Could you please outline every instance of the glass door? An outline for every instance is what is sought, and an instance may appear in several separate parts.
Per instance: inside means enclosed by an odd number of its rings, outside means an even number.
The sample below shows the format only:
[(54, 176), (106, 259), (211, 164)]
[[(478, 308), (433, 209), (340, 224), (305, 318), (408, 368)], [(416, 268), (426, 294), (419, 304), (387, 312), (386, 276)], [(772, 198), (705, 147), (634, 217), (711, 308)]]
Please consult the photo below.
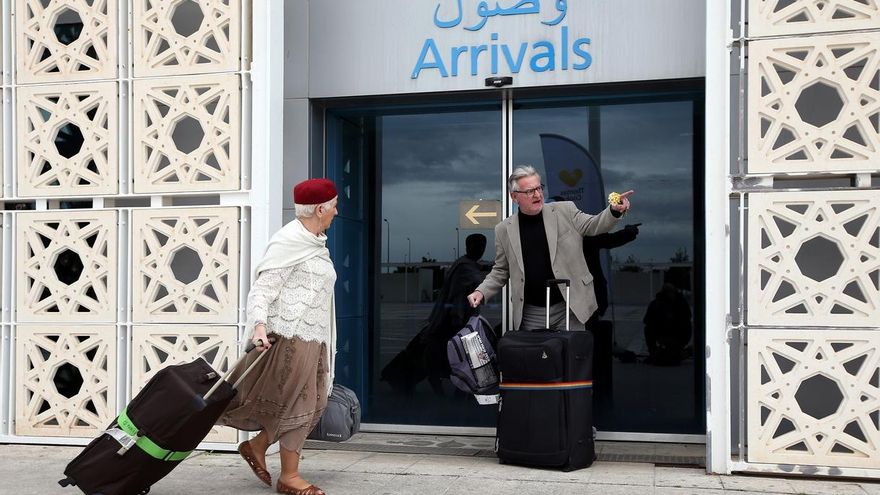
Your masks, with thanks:
[[(494, 259), (494, 224), (474, 225), (462, 222), (462, 204), (500, 204), (502, 200), (502, 126), (501, 101), (487, 103), (390, 107), (332, 111), (330, 128), (331, 156), (331, 178), (344, 181), (356, 169), (364, 171), (356, 186), (345, 189), (363, 197), (366, 206), (363, 224), (353, 225), (342, 208), (335, 236), (346, 237), (362, 235), (367, 263), (341, 266), (335, 254), (341, 279), (355, 279), (344, 272), (363, 272), (370, 267), (363, 299), (351, 302), (366, 316), (340, 334), (340, 364), (352, 373), (338, 373), (342, 380), (347, 380), (361, 395), (365, 423), (411, 425), (495, 427), (495, 407), (478, 405), (473, 396), (458, 391), (451, 383), (445, 343), (464, 326), (472, 311), (465, 300), (489, 271)], [(482, 314), (495, 323), (501, 323), (500, 297), (481, 308)], [(337, 246), (340, 254), (354, 243)], [(358, 234), (361, 225), (370, 236)]]
[(582, 211), (594, 214), (607, 207), (607, 194), (634, 189), (633, 208), (610, 233), (584, 239), (584, 256), (594, 279), (595, 294), (600, 307), (586, 325), (594, 335), (594, 415), (597, 428), (604, 432), (700, 434), (704, 432), (702, 320), (698, 287), (702, 279), (698, 235), (701, 219), (696, 186), (701, 183), (700, 103), (697, 94), (686, 93), (670, 96), (543, 99), (514, 99), (512, 115), (512, 164), (533, 164), (542, 175), (548, 201), (574, 201)]
[[(599, 98), (587, 87), (572, 96), (538, 98), (514, 91), (480, 93), (474, 102), (467, 96), (446, 95), (421, 101), (384, 99), (369, 105), (330, 108), (327, 113), (327, 175), (342, 185), (339, 217), (331, 232), (330, 247), (339, 273), (337, 287), (339, 333), (337, 378), (360, 394), (365, 422), (399, 431), (450, 431), (439, 427), (495, 427), (496, 408), (482, 405), (450, 385), (445, 341), (460, 329), (469, 314), (465, 298), (490, 270), (494, 260), (494, 222), (475, 226), (463, 220), (463, 211), (495, 203), (506, 217), (506, 177), (516, 164), (534, 165), (543, 176), (548, 200), (572, 200), (589, 214), (604, 209), (608, 192), (635, 189), (634, 208), (608, 236), (584, 239), (584, 256), (596, 280), (596, 295), (602, 307), (588, 325), (595, 336), (594, 379), (596, 425), (603, 432), (702, 434), (704, 430), (702, 310), (699, 297), (702, 280), (701, 224), (702, 146), (701, 90), (603, 92)], [(501, 333), (507, 321), (501, 295), (494, 297), (481, 311)]]

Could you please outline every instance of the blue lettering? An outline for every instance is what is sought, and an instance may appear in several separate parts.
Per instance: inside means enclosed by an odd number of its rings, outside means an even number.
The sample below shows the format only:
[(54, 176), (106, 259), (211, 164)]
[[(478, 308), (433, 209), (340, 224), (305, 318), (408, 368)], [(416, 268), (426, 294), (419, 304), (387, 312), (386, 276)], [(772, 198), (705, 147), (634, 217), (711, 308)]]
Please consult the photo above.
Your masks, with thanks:
[(561, 65), (562, 70), (568, 70), (568, 51), (567, 47), (569, 46), (569, 32), (567, 26), (563, 26), (561, 29), (561, 39), (562, 37), (561, 45), (562, 49), (561, 58), (562, 58)]
[(576, 40), (573, 46), (573, 50), (575, 54), (583, 59), (583, 62), (574, 64), (573, 67), (576, 70), (582, 70), (586, 69), (591, 66), (592, 62), (592, 57), (586, 50), (581, 48), (584, 45), (589, 45), (591, 41), (590, 38), (581, 38)]
[[(448, 77), (447, 71), (433, 39), (430, 38), (425, 41), (417, 63), (412, 72), (411, 78), (415, 79), (419, 77), (420, 72), (425, 69), (438, 69), (442, 77)], [(429, 49), (433, 58), (434, 62), (427, 62), (426, 58)]]
[(522, 64), (524, 60), (528, 45), (527, 42), (523, 42), (520, 47), (515, 63), (509, 49), (508, 45), (505, 44), (501, 46), (502, 52), (512, 73), (516, 74), (520, 72)]
[(487, 45), (480, 45), (478, 46), (471, 46), (471, 75), (474, 76), (478, 75), (478, 61), (480, 53), (488, 50)]
[[(536, 41), (530, 47), (529, 42), (522, 42), (517, 46), (499, 42), (499, 33), (491, 33), (491, 42), (484, 45), (454, 46), (449, 50), (450, 58), (448, 62), (442, 58), (436, 42), (433, 38), (426, 39), (411, 75), (416, 80), (424, 69), (436, 69), (442, 78), (459, 76), (462, 63), (470, 63), (470, 75), (477, 76), (481, 71), (485, 72), (485, 64), (480, 67), (480, 55), (487, 51), (490, 58), (488, 63), (491, 74), (497, 74), (506, 70), (500, 67), (502, 55), (509, 73), (516, 74), (521, 72), (526, 56), (530, 57), (528, 68), (537, 73), (557, 70), (557, 63), (560, 70), (584, 70), (592, 66), (593, 59), (589, 51), (591, 39), (587, 37), (577, 38), (572, 44), (569, 26), (561, 26), (558, 49), (561, 50), (559, 60), (556, 59), (557, 46), (554, 41)], [(461, 62), (462, 55), (467, 57), (470, 51), (470, 61)]]
[[(491, 48), (491, 74), (498, 74), (498, 47), (496, 43), (492, 43)], [(492, 41), (498, 41), (498, 33), (492, 33), (491, 36)]]
[[(555, 70), (555, 50), (552, 43), (545, 41), (541, 41), (533, 44), (533, 48), (536, 50), (539, 48), (544, 48), (547, 50), (543, 53), (537, 53), (531, 58), (530, 65), (534, 72), (542, 72)], [(545, 64), (539, 66), (538, 62), (542, 59), (548, 60)]]
[(460, 56), (468, 51), (468, 47), (464, 46), (462, 47), (453, 47), (451, 51), (451, 58), (450, 62), (451, 68), (451, 74), (453, 77), (458, 76), (458, 66)]

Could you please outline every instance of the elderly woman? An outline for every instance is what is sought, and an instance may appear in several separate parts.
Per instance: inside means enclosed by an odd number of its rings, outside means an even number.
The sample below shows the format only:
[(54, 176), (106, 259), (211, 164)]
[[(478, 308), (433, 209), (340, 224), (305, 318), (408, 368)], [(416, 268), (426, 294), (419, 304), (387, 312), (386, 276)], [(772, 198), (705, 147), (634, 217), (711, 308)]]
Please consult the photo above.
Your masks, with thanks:
[[(272, 481), (266, 466), (266, 450), (275, 441), (280, 442), (281, 473), (276, 486), (277, 493), (303, 495), (324, 495), (322, 490), (306, 481), (299, 474), (300, 453), (307, 436), (321, 417), (333, 384), (334, 362), (336, 341), (334, 299), (335, 270), (327, 250), (325, 233), (337, 213), (337, 193), (334, 184), (326, 179), (311, 179), (296, 185), (293, 192), (297, 218), (285, 226), (272, 237), (264, 257), (256, 269), (256, 279), (248, 296), (247, 307), (250, 337), (260, 351), (268, 353), (239, 386), (237, 395), (218, 423), (260, 433), (256, 437), (239, 445), (238, 451), (261, 481), (271, 487)], [(255, 360), (258, 354), (254, 353), (232, 373), (234, 379)]]

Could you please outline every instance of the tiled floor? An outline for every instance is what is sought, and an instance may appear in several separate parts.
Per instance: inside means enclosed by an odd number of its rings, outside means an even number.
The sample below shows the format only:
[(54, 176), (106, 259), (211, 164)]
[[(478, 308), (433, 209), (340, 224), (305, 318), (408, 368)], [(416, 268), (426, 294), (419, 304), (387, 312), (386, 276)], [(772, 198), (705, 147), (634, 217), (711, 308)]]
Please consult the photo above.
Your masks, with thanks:
[[(345, 443), (307, 442), (307, 448), (314, 448), (330, 450), (363, 451), (393, 453), (494, 457), (494, 437), (422, 435), (408, 434), (360, 433)], [(664, 465), (705, 466), (705, 446), (700, 444), (643, 443), (638, 442), (597, 442), (596, 449), (599, 461), (616, 462), (641, 462)]]
[[(798, 479), (773, 477), (708, 475), (703, 468), (658, 466), (650, 463), (610, 462), (598, 461), (589, 468), (570, 472), (499, 464), (496, 458), (479, 455), (448, 455), (307, 449), (299, 469), (304, 477), (332, 495), (456, 495), (464, 493), (532, 495), (690, 495), (803, 494), (880, 495), (880, 485), (868, 482), (819, 479)], [(196, 492), (223, 495), (265, 494), (273, 491), (258, 482), (237, 454), (217, 454), (198, 452), (182, 462), (171, 474), (152, 487), (151, 495), (191, 495)], [(81, 451), (79, 447), (0, 445), (0, 495), (56, 493), (75, 495), (78, 491), (71, 488), (62, 491), (56, 483), (67, 463)], [(275, 477), (279, 472), (279, 456), (271, 455), (268, 459), (269, 470)], [(456, 440), (472, 450), (484, 445), (482, 440), (468, 443)], [(632, 449), (625, 449), (624, 455), (633, 455)], [(606, 445), (601, 448), (613, 450), (614, 445)], [(689, 454), (687, 450), (672, 453)]]

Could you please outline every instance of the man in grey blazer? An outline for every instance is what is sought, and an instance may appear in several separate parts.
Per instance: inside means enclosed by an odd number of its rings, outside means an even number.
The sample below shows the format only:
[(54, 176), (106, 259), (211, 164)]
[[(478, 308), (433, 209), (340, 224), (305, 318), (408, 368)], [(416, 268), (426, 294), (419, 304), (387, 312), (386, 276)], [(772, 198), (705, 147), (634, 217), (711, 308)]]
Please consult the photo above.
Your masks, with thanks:
[[(518, 205), (519, 211), (495, 226), (496, 257), (494, 267), (484, 280), (468, 298), (471, 305), (476, 308), (483, 300), (497, 294), (509, 281), (513, 312), (512, 329), (532, 330), (545, 328), (546, 281), (550, 279), (569, 279), (571, 283), (570, 302), (572, 330), (584, 330), (584, 324), (597, 308), (593, 285), (593, 277), (587, 268), (582, 249), (583, 237), (601, 234), (609, 231), (630, 207), (629, 198), (633, 191), (622, 193), (619, 201), (597, 215), (590, 215), (578, 210), (574, 203), (566, 201), (544, 204), (544, 187), (536, 170), (530, 166), (519, 166), (507, 180), (512, 201)], [(564, 296), (557, 286), (551, 289), (550, 328), (565, 328), (565, 305)]]

